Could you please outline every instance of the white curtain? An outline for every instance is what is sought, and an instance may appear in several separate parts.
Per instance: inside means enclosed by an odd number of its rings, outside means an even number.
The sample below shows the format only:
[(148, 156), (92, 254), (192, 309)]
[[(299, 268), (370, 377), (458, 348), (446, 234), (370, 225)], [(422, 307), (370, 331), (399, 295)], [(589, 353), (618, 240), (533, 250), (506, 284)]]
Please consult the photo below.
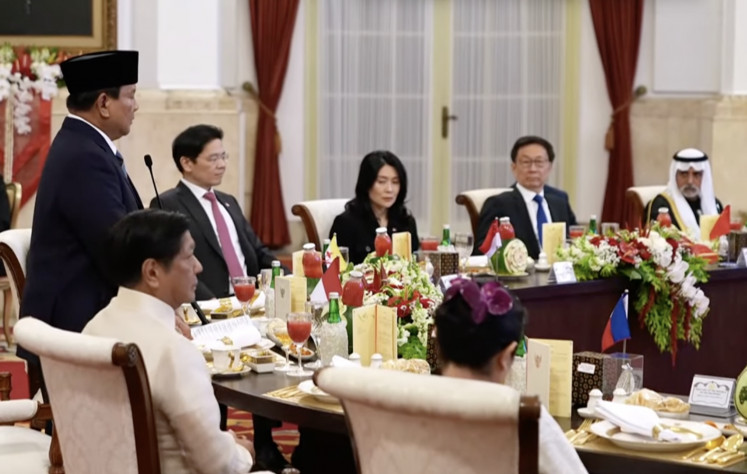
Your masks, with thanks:
[(376, 150), (388, 149), (403, 161), (408, 175), (408, 189), (407, 204), (417, 220), (419, 228), (427, 229), (428, 224), (431, 173), (430, 164), (430, 131), (431, 99), (430, 76), (431, 66), (432, 0), (321, 0), (319, 11), (319, 63), (318, 184), (319, 198), (353, 197), (360, 162), (367, 153)]
[[(452, 111), (459, 119), (450, 125), (451, 143), (451, 191), (455, 195), (462, 191), (476, 188), (507, 187), (514, 181), (510, 168), (510, 150), (515, 140), (522, 135), (538, 135), (550, 140), (557, 152), (561, 145), (561, 96), (563, 77), (565, 2), (556, 0), (453, 0)], [(463, 207), (452, 204), (451, 223), (459, 228), (469, 229), (468, 216)]]

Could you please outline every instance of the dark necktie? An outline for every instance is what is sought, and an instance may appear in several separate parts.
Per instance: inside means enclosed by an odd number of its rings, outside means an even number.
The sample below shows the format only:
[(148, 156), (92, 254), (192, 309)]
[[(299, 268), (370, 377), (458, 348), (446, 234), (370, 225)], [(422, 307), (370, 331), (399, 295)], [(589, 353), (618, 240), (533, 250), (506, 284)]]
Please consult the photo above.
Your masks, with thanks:
[(124, 178), (129, 187), (138, 209), (143, 209), (143, 206), (138, 194), (129, 176), (121, 153), (117, 150), (115, 154), (117, 158), (121, 163), (120, 168), (122, 172)]
[(533, 199), (538, 205), (538, 209), (536, 215), (537, 231), (538, 240), (541, 246), (543, 237), (542, 232), (542, 228), (543, 224), (547, 223), (547, 217), (543, 208), (543, 196), (539, 194), (536, 194)]
[(219, 240), (224, 258), (228, 267), (229, 273), (231, 277), (235, 277), (244, 276), (244, 272), (242, 268), (230, 237), (230, 234), (225, 219), (220, 211), (216, 196), (212, 191), (204, 193), (204, 198), (210, 201)]

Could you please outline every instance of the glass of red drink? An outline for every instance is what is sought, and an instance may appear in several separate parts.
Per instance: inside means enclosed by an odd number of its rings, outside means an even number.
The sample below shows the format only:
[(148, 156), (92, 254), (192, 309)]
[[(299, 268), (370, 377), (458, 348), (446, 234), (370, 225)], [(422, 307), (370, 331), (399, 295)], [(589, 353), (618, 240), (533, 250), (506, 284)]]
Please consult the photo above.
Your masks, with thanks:
[(287, 326), (288, 334), (296, 347), (296, 352), (299, 364), (297, 368), (291, 371), (286, 375), (300, 377), (313, 375), (313, 371), (304, 370), (302, 361), (303, 357), (302, 353), (302, 349), (311, 334), (312, 326), (312, 317), (311, 313), (305, 312), (289, 313), (287, 319)]
[(586, 230), (585, 226), (581, 225), (573, 225), (569, 226), (569, 236), (571, 239), (575, 239), (581, 237), (585, 234)]
[(420, 240), (420, 250), (427, 251), (437, 251), (437, 248), (440, 242), (439, 238), (433, 237), (422, 237)]
[(244, 276), (240, 277), (235, 277), (231, 280), (234, 290), (235, 295), (241, 304), (244, 315), (249, 315), (249, 306), (255, 294), (256, 277), (248, 276)]
[(732, 218), (730, 222), (730, 230), (734, 230), (739, 231), (743, 229), (744, 225), (744, 223), (742, 219), (738, 218)]

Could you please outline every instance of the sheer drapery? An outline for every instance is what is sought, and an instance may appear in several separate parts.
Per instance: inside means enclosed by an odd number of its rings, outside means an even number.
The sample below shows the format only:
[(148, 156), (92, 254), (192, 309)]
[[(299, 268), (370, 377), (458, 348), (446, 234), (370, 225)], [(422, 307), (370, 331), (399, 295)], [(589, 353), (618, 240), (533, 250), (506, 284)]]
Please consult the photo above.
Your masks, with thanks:
[(432, 1), (426, 0), (323, 0), (319, 9), (319, 85), (318, 162), (317, 179), (320, 198), (352, 198), (361, 159), (371, 151), (387, 148), (403, 161), (408, 174), (408, 191), (407, 204), (417, 219), (420, 229), (428, 226), (431, 172), (430, 159), (431, 67)]
[(278, 158), (280, 142), (274, 114), (280, 98), (285, 77), (299, 0), (276, 0), (270, 1), (250, 0), (250, 15), (259, 100), (261, 104), (257, 129), (257, 138), (251, 212), (251, 223), (260, 240), (269, 247), (276, 248), (290, 243), (290, 238), (281, 189)]
[[(556, 173), (564, 158), (558, 152), (561, 147), (561, 98), (563, 75), (565, 2), (554, 0), (461, 0), (453, 2), (452, 113), (458, 116), (458, 120), (451, 123), (451, 190), (454, 195), (466, 190), (478, 188), (507, 187), (515, 181), (510, 169), (510, 150), (515, 140), (522, 135), (539, 135), (549, 140), (555, 148), (559, 158), (554, 167)], [(469, 229), (468, 215), (463, 207), (452, 204), (451, 223), (463, 229)]]
[[(612, 2), (604, 0), (589, 0), (596, 38), (604, 70), (608, 93), (613, 110), (611, 129), (613, 140), (608, 137), (610, 147), (608, 174), (602, 216), (602, 221), (615, 222), (623, 222), (625, 209), (625, 191), (633, 185), (632, 150), (629, 109), (634, 97), (633, 86), (637, 62), (643, 14), (643, 0), (631, 0), (619, 2)], [(633, 222), (624, 223), (632, 226), (638, 224)]]

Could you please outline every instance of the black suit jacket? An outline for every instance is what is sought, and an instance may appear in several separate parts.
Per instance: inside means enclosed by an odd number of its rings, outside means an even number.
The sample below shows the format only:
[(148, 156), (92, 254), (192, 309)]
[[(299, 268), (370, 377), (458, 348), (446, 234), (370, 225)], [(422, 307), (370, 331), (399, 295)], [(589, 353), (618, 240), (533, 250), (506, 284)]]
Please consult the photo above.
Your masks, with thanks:
[[(540, 247), (535, 234), (527, 207), (521, 194), (514, 184), (512, 190), (490, 198), (486, 200), (481, 210), (475, 243), (475, 252), (479, 252), (478, 248), (483, 242), (494, 219), (506, 216), (509, 217), (514, 228), (516, 236), (524, 242), (531, 257), (537, 259), (540, 252)], [(569, 203), (567, 193), (545, 185), (544, 196), (550, 211), (552, 222), (566, 222), (567, 226), (576, 224), (576, 219)]]
[[(195, 254), (204, 269), (198, 276), (198, 285), (195, 296), (199, 300), (230, 296), (229, 272), (216, 234), (205, 211), (189, 188), (180, 181), (178, 185), (160, 195), (163, 209), (179, 212), (188, 217), (190, 221), (190, 232), (195, 242)], [(245, 217), (238, 202), (233, 196), (219, 191), (215, 191), (218, 202), (226, 208), (236, 228), (240, 245), (245, 258), (247, 275), (256, 276), (262, 268), (270, 268), (272, 262), (275, 258), (258, 238)], [(159, 208), (155, 197), (150, 204), (150, 208)]]
[[(103, 137), (92, 126), (73, 118), (66, 118), (53, 141), (42, 173), (34, 210), (33, 229), (27, 263), (26, 281), (21, 304), (21, 315), (31, 315), (61, 329), (80, 332), (88, 321), (109, 302), (116, 292), (116, 287), (108, 281), (102, 246), (109, 228), (129, 212), (142, 208), (142, 203), (132, 183), (122, 170), (122, 159), (116, 157)], [(19, 356), (35, 361), (35, 356), (19, 348)]]

